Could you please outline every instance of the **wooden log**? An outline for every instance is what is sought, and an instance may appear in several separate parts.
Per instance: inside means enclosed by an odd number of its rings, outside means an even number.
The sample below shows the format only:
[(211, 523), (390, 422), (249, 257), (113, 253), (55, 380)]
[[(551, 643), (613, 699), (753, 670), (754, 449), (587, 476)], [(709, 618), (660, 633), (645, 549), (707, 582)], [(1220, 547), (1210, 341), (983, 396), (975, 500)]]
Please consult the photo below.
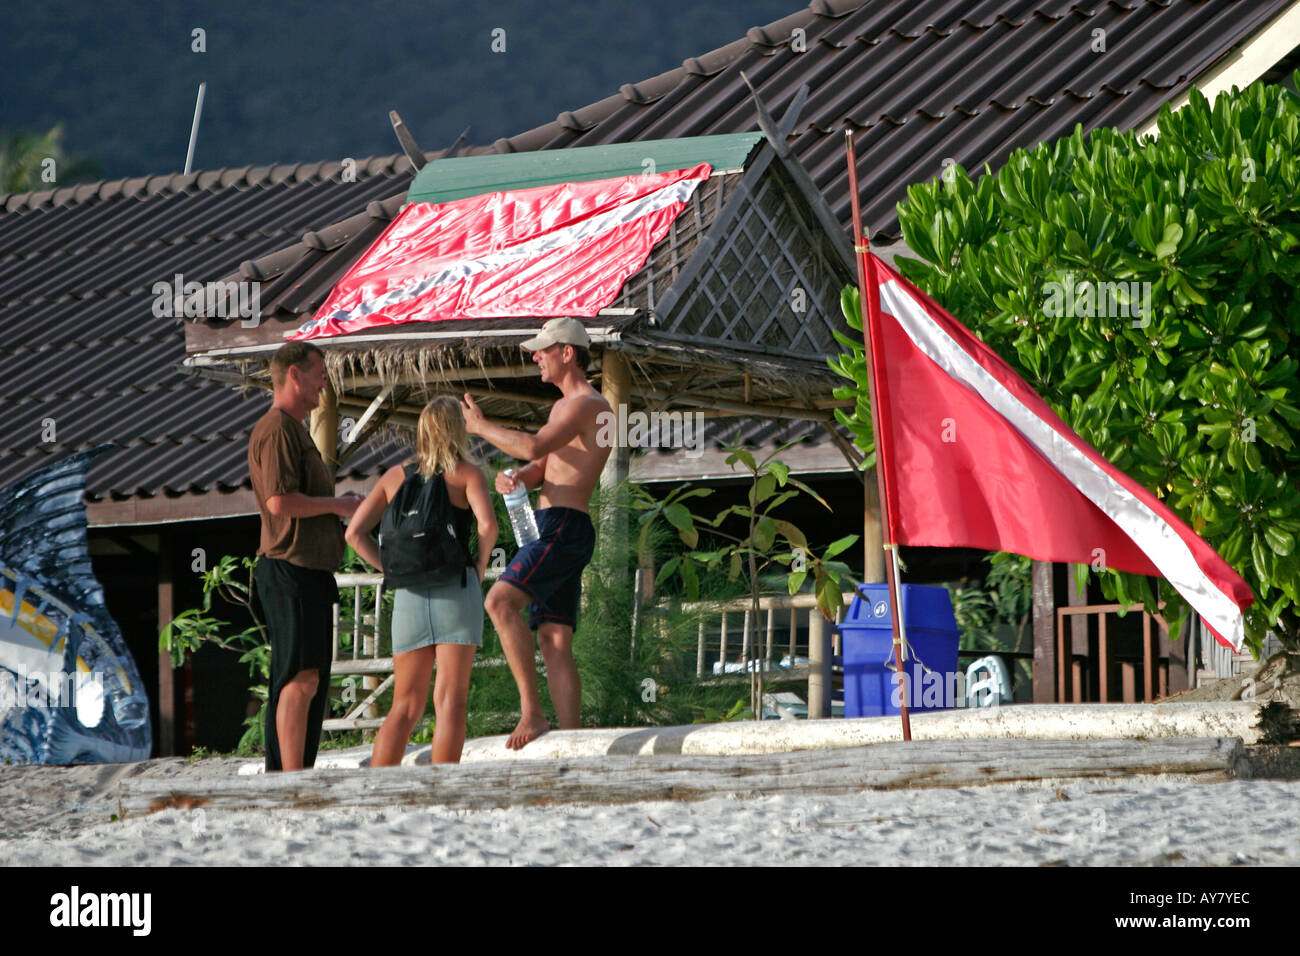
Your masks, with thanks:
[(967, 786), (1012, 781), (1126, 777), (1135, 774), (1174, 773), (1217, 782), (1248, 774), (1244, 748), (1238, 738), (1176, 738), (1153, 740), (1018, 740), (916, 741), (844, 749), (741, 756), (611, 756), (596, 758), (388, 768), (381, 770), (328, 770), (195, 780), (124, 778), (118, 785), (120, 816), (127, 818), (173, 808), (220, 810), (317, 809), (370, 806), (442, 806), (471, 809), (566, 803), (611, 804), (658, 800), (702, 800), (732, 794), (748, 797), (785, 793), (836, 795), (876, 790)]

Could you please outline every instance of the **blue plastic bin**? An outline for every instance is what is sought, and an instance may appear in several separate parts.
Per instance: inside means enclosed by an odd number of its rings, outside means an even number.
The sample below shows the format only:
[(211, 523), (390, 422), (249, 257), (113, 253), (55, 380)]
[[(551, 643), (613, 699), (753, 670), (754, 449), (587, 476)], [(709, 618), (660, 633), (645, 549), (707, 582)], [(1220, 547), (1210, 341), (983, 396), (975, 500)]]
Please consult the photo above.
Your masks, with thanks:
[[(845, 718), (898, 714), (900, 697), (893, 662), (891, 601), (887, 584), (861, 584), (841, 625)], [(909, 712), (944, 710), (955, 706), (960, 632), (956, 625), (948, 590), (940, 586), (901, 585), (905, 634), (915, 656), (904, 661)], [(931, 673), (926, 673), (919, 663), (923, 663)]]

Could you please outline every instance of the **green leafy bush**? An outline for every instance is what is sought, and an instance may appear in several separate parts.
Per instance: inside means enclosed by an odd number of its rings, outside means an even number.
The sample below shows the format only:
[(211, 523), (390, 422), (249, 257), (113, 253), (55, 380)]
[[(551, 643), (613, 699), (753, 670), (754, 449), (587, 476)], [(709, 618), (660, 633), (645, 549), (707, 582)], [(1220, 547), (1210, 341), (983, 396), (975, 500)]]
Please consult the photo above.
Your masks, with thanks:
[[(1013, 153), (1003, 168), (972, 180), (961, 167), (949, 166), (941, 180), (910, 187), (899, 211), (904, 240), (923, 261), (899, 258), (898, 269), (992, 346), (1070, 425), (1117, 466), (1152, 490), (1242, 574), (1258, 598), (1247, 617), (1247, 644), (1257, 653), (1270, 627), (1292, 649), (1300, 648), (1300, 559), (1295, 552), (1300, 513), (1297, 391), (1300, 264), (1300, 100), (1283, 88), (1259, 84), (1219, 95), (1213, 105), (1195, 89), (1182, 111), (1161, 110), (1156, 139), (1104, 128)], [(1167, 582), (1095, 568), (1105, 595), (1123, 605), (1138, 601), (1176, 621), (1189, 609)], [(854, 413), (842, 416), (864, 448), (872, 448), (860, 341), (840, 337), (850, 351), (831, 365), (857, 384), (839, 392), (860, 399)], [(853, 325), (856, 293), (844, 298)]]

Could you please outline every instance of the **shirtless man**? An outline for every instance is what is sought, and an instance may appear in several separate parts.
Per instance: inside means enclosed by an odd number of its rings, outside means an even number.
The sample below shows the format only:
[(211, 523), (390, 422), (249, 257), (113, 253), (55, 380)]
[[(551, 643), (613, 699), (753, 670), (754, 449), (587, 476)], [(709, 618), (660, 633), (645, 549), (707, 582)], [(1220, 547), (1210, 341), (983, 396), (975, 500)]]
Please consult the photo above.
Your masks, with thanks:
[[(582, 572), (592, 555), (596, 538), (588, 512), (590, 497), (611, 449), (597, 444), (598, 416), (611, 408), (585, 378), (590, 340), (583, 325), (572, 317), (547, 320), (539, 335), (522, 343), (540, 369), (542, 381), (558, 386), (563, 396), (552, 407), (547, 424), (534, 435), (490, 424), (467, 393), (462, 404), (468, 432), (484, 438), (510, 456), (530, 462), (511, 478), (503, 472), (496, 476), (495, 489), (503, 494), (522, 482), (530, 489), (541, 487), (536, 515), (540, 539), (520, 549), (487, 596), (485, 606), (497, 630), (521, 698), (521, 719), (506, 744), (516, 750), (551, 729), (540, 704), (533, 654), (533, 628), (546, 666), (548, 683), (561, 730), (579, 727), (581, 683), (572, 654), (572, 640), (578, 613)], [(526, 605), (530, 612), (527, 626), (520, 615)]]

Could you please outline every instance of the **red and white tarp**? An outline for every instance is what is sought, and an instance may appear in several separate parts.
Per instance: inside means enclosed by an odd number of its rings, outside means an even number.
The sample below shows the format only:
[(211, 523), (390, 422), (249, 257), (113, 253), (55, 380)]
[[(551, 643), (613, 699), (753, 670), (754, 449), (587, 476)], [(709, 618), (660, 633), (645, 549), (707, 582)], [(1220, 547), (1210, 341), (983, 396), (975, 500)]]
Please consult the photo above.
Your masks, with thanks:
[[(884, 473), (892, 540), (901, 544), (1011, 551), (1047, 561), (1104, 565), (1117, 570), (1164, 577), (1204, 619), (1222, 643), (1239, 651), (1244, 637), (1243, 613), (1255, 600), (1245, 581), (1202, 539), (1147, 489), (1120, 471), (1066, 425), (1002, 359), (936, 303), (872, 254), (868, 256), (868, 285), (878, 418), (883, 432), (876, 444), (885, 451)], [(869, 292), (878, 289), (878, 306)]]
[(415, 203), (407, 207), (338, 283), (314, 317), (290, 338), (300, 340), (342, 335), (362, 329), (407, 322), (520, 317), (593, 317), (614, 299), (628, 277), (640, 269), (699, 184), (709, 178), (711, 167), (705, 164), (686, 170), (492, 193), (441, 204)]

